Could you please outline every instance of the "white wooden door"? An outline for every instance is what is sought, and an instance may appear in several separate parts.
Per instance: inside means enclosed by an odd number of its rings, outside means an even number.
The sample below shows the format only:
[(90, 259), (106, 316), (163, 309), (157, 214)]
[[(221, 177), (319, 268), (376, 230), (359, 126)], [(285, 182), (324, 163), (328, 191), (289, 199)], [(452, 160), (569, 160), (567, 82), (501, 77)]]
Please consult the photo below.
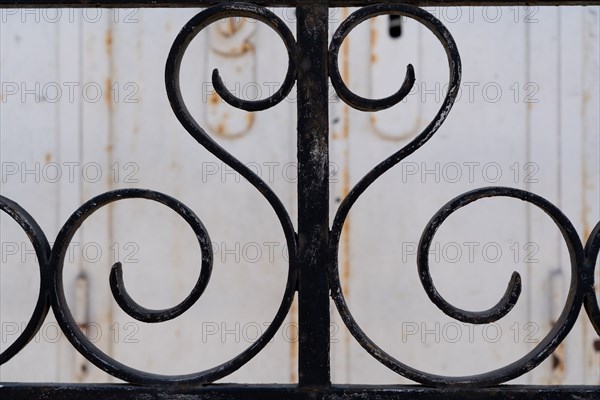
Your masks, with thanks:
[[(134, 299), (147, 308), (169, 308), (186, 297), (198, 277), (200, 252), (189, 228), (172, 212), (148, 201), (122, 201), (101, 210), (85, 223), (74, 238), (65, 269), (64, 284), (72, 311), (96, 346), (119, 361), (146, 371), (169, 374), (198, 371), (220, 364), (247, 348), (267, 327), (279, 306), (287, 274), (285, 239), (275, 215), (255, 189), (201, 147), (180, 127), (169, 106), (164, 87), (164, 66), (170, 46), (180, 27), (199, 10), (2, 10), (0, 29), (0, 76), (1, 194), (19, 202), (36, 218), (52, 242), (63, 223), (83, 202), (108, 190), (137, 186), (170, 194), (191, 207), (206, 225), (213, 243), (214, 269), (209, 287), (196, 305), (177, 320), (153, 325), (133, 321), (115, 304), (107, 282), (111, 264), (122, 261), (127, 288)], [(546, 335), (563, 305), (570, 277), (566, 248), (555, 225), (538, 210), (511, 199), (482, 200), (453, 215), (438, 232), (429, 256), (435, 285), (450, 303), (469, 310), (488, 309), (500, 299), (514, 270), (523, 275), (523, 294), (513, 312), (492, 326), (470, 326), (449, 319), (429, 301), (418, 279), (415, 248), (428, 219), (446, 202), (467, 190), (499, 184), (533, 191), (562, 208), (585, 240), (600, 217), (600, 139), (599, 8), (464, 7), (428, 9), (448, 27), (458, 44), (464, 66), (460, 95), (445, 125), (426, 146), (384, 175), (354, 206), (342, 236), (340, 272), (349, 306), (360, 325), (384, 350), (416, 368), (447, 375), (472, 374), (498, 368), (522, 356)], [(351, 89), (362, 95), (379, 98), (392, 93), (401, 84), (407, 63), (415, 65), (417, 83), (405, 101), (388, 111), (372, 114), (351, 110), (330, 91), (332, 215), (352, 186), (368, 171), (426, 126), (442, 103), (448, 73), (443, 50), (430, 32), (409, 20), (380, 17), (360, 25), (347, 39), (340, 53), (342, 76)], [(183, 93), (193, 115), (219, 142), (273, 187), (295, 220), (296, 177), (295, 148), (295, 94), (271, 110), (250, 114), (231, 108), (217, 96), (210, 82), (212, 68), (218, 68), (230, 92), (248, 99), (264, 98), (276, 90), (287, 68), (286, 50), (275, 33), (260, 23), (241, 19), (218, 22), (197, 37), (185, 57), (182, 71)], [(39, 278), (31, 244), (13, 221), (1, 215), (1, 349), (7, 348), (26, 323), (35, 302)], [(75, 352), (50, 314), (37, 337), (26, 349), (0, 369), (3, 381), (115, 381)], [(596, 334), (583, 313), (571, 334), (555, 354), (539, 368), (516, 381), (526, 383), (600, 383), (600, 354), (592, 350)], [(294, 310), (266, 349), (225, 381), (246, 382), (297, 382), (297, 322)], [(352, 338), (332, 308), (332, 380), (341, 383), (406, 383), (372, 358)], [(352, 9), (334, 9), (330, 17), (331, 34)], [(274, 10), (295, 31), (294, 10)]]

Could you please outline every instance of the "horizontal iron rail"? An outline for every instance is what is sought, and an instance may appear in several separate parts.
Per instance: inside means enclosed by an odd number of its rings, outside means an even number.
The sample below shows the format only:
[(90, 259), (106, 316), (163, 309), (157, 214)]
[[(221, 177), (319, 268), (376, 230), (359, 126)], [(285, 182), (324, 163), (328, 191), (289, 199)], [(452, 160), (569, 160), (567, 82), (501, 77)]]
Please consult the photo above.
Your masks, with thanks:
[[(330, 7), (350, 7), (381, 3), (392, 4), (409, 4), (419, 6), (508, 6), (526, 5), (547, 6), (581, 6), (600, 5), (600, 0), (573, 0), (569, 1), (547, 0), (514, 1), (482, 0), (477, 1), (457, 0), (332, 0), (328, 1), (304, 0), (251, 0), (251, 3), (261, 6), (274, 7), (295, 7), (305, 4), (325, 3)], [(176, 0), (172, 1), (164, 0), (104, 0), (100, 1), (94, 0), (67, 0), (63, 1), (47, 0), (0, 0), (0, 8), (163, 8), (206, 7), (219, 4), (230, 3), (232, 0)]]
[(2, 390), (6, 399), (17, 400), (45, 399), (62, 400), (84, 399), (88, 400), (142, 400), (159, 399), (192, 400), (196, 399), (209, 400), (246, 400), (250, 399), (263, 400), (361, 400), (367, 398), (382, 400), (457, 400), (475, 399), (500, 400), (598, 400), (598, 388), (593, 386), (535, 386), (503, 385), (484, 389), (454, 388), (437, 389), (413, 385), (376, 386), (372, 385), (334, 385), (328, 388), (314, 389), (305, 389), (292, 385), (261, 385), (225, 384), (191, 388), (175, 388), (153, 387), (113, 384), (17, 384), (9, 383), (3, 385)]

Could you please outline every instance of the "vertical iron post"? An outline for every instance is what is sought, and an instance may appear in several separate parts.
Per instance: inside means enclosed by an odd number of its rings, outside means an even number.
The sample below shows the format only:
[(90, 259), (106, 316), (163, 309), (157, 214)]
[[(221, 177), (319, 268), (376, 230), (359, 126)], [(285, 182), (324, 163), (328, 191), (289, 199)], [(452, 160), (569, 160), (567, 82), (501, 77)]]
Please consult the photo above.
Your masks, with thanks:
[(297, 83), (297, 111), (298, 207), (298, 243), (300, 268), (299, 285), (299, 385), (304, 386), (330, 386), (330, 326), (328, 268), (329, 230), (329, 211), (328, 90), (327, 54), (328, 36), (328, 2), (322, 0), (315, 2), (308, 2), (297, 7), (297, 39), (299, 53)]

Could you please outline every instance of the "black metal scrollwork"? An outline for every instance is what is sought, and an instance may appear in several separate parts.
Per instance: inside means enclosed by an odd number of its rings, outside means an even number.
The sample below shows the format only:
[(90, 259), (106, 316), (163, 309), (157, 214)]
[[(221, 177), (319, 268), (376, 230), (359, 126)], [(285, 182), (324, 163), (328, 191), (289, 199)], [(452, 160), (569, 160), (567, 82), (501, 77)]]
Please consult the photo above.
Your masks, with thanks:
[(389, 5), (380, 4), (365, 7), (357, 11), (342, 23), (334, 35), (330, 48), (329, 61), (332, 82), (340, 98), (354, 108), (364, 111), (375, 111), (389, 108), (403, 99), (410, 90), (415, 80), (413, 67), (409, 65), (404, 83), (399, 91), (386, 99), (372, 100), (355, 95), (347, 88), (341, 79), (337, 65), (337, 54), (343, 40), (354, 27), (370, 18), (384, 14), (405, 16), (418, 21), (432, 31), (442, 44), (447, 54), (450, 73), (449, 90), (440, 109), (428, 126), (407, 145), (379, 164), (358, 182), (341, 204), (334, 219), (331, 238), (331, 272), (330, 277), (331, 295), (342, 318), (351, 333), (364, 349), (383, 364), (400, 375), (429, 386), (440, 387), (449, 385), (488, 386), (509, 381), (533, 369), (554, 351), (573, 327), (585, 297), (585, 307), (596, 330), (600, 335), (600, 310), (593, 287), (594, 270), (600, 247), (600, 222), (593, 231), (584, 249), (575, 229), (567, 217), (551, 203), (537, 195), (518, 189), (503, 187), (490, 187), (474, 190), (457, 197), (445, 205), (431, 218), (422, 235), (418, 248), (417, 262), (420, 280), (431, 301), (448, 316), (465, 323), (484, 324), (495, 322), (508, 314), (517, 302), (521, 292), (521, 278), (517, 271), (513, 273), (505, 293), (496, 305), (486, 311), (468, 311), (460, 309), (447, 302), (436, 289), (429, 271), (428, 254), (434, 235), (444, 220), (457, 210), (479, 199), (490, 197), (510, 197), (520, 199), (536, 206), (550, 216), (560, 229), (569, 251), (571, 262), (571, 280), (568, 298), (560, 317), (546, 337), (532, 350), (520, 359), (502, 368), (472, 376), (454, 377), (437, 375), (418, 370), (403, 363), (387, 353), (371, 340), (359, 326), (349, 310), (342, 291), (338, 267), (339, 242), (345, 220), (351, 208), (366, 189), (384, 173), (410, 155), (426, 143), (439, 128), (450, 111), (456, 98), (461, 76), (461, 66), (460, 57), (453, 38), (443, 25), (432, 15), (418, 8), (406, 5)]
[(249, 111), (263, 110), (275, 106), (287, 96), (295, 84), (297, 51), (294, 37), (282, 20), (266, 8), (244, 3), (232, 3), (212, 7), (200, 12), (185, 25), (174, 41), (166, 63), (165, 79), (168, 96), (174, 112), (183, 126), (203, 147), (243, 176), (265, 197), (275, 212), (282, 226), (289, 251), (289, 270), (284, 295), (280, 306), (270, 325), (257, 340), (237, 356), (222, 364), (204, 371), (181, 375), (160, 375), (133, 369), (113, 359), (94, 346), (77, 325), (65, 298), (62, 275), (65, 255), (71, 240), (76, 232), (86, 219), (99, 209), (113, 202), (128, 199), (144, 199), (158, 202), (172, 209), (189, 224), (197, 238), (201, 252), (201, 268), (199, 277), (191, 292), (181, 303), (168, 309), (156, 310), (147, 309), (136, 302), (126, 291), (121, 263), (117, 262), (111, 268), (109, 282), (114, 299), (124, 312), (136, 320), (148, 323), (164, 322), (178, 317), (195, 304), (209, 283), (213, 261), (213, 254), (209, 235), (201, 221), (190, 208), (170, 196), (150, 190), (140, 189), (123, 189), (105, 193), (88, 201), (72, 214), (59, 233), (52, 250), (41, 229), (30, 215), (17, 204), (4, 197), (0, 197), (0, 207), (21, 225), (34, 245), (39, 260), (40, 270), (42, 276), (39, 299), (30, 321), (24, 331), (14, 343), (0, 355), (0, 364), (5, 363), (28, 343), (34, 336), (43, 322), (51, 304), (58, 323), (72, 345), (93, 364), (115, 377), (137, 384), (185, 385), (209, 383), (228, 375), (238, 369), (252, 358), (270, 341), (285, 319), (294, 297), (297, 277), (296, 235), (290, 218), (280, 199), (260, 177), (221, 147), (200, 127), (187, 110), (181, 94), (179, 77), (181, 62), (189, 44), (200, 31), (212, 23), (227, 17), (247, 17), (263, 22), (277, 32), (284, 42), (289, 55), (289, 66), (284, 82), (278, 91), (268, 98), (255, 101), (248, 101), (236, 98), (226, 88), (217, 70), (213, 70), (213, 81), (216, 92), (232, 106)]
[[(50, 262), (52, 266), (52, 304), (57, 321), (68, 339), (79, 352), (100, 368), (117, 377), (132, 382), (156, 382), (167, 381), (166, 377), (134, 370), (102, 353), (85, 335), (78, 326), (70, 310), (65, 297), (63, 283), (63, 274), (64, 260), (71, 240), (83, 222), (99, 209), (113, 202), (128, 199), (145, 199), (158, 202), (172, 209), (187, 222), (195, 233), (202, 252), (200, 276), (188, 297), (175, 307), (163, 310), (149, 310), (137, 304), (125, 290), (120, 263), (116, 263), (111, 270), (109, 280), (113, 295), (118, 304), (128, 315), (142, 322), (161, 322), (176, 318), (192, 306), (199, 299), (207, 285), (211, 274), (213, 254), (209, 236), (201, 221), (192, 210), (172, 197), (153, 191), (141, 189), (124, 189), (105, 193), (90, 200), (80, 207), (67, 221), (59, 233), (53, 247)], [(200, 374), (168, 377), (168, 381), (183, 382), (198, 379)]]
[(29, 321), (20, 335), (9, 347), (0, 353), (0, 366), (8, 361), (26, 346), (34, 337), (42, 325), (49, 310), (50, 304), (47, 292), (47, 281), (46, 276), (49, 267), (50, 245), (44, 233), (33, 217), (17, 203), (3, 196), (0, 196), (0, 209), (11, 217), (22, 229), (27, 235), (33, 245), (38, 262), (40, 273), (40, 288), (37, 302)]
[(594, 290), (595, 286), (594, 279), (594, 275), (595, 267), (599, 260), (600, 246), (600, 220), (591, 233), (586, 244), (585, 249), (586, 260), (582, 268), (583, 281), (584, 285), (585, 295), (584, 305), (591, 322), (600, 337), (600, 305)]
[[(191, 292), (180, 304), (163, 310), (147, 309), (136, 302), (127, 292), (120, 262), (112, 266), (108, 280), (114, 299), (124, 312), (136, 320), (148, 323), (164, 322), (180, 316), (198, 301), (209, 283), (213, 262), (213, 255), (208, 232), (199, 218), (190, 208), (166, 194), (144, 189), (125, 189), (104, 193), (88, 201), (72, 214), (60, 231), (52, 248), (34, 218), (12, 200), (0, 195), (0, 208), (18, 223), (32, 242), (38, 259), (41, 279), (38, 301), (25, 329), (15, 342), (0, 354), (0, 364), (6, 363), (32, 339), (42, 324), (51, 306), (59, 324), (68, 339), (79, 352), (98, 367), (116, 377), (135, 384), (187, 385), (211, 383), (234, 372), (260, 352), (273, 337), (289, 312), (295, 293), (298, 289), (299, 261), (296, 231), (286, 208), (266, 182), (212, 139), (190, 114), (183, 99), (180, 82), (180, 67), (188, 46), (203, 29), (222, 18), (241, 17), (256, 19), (273, 29), (283, 41), (288, 55), (288, 68), (283, 83), (277, 92), (265, 99), (250, 101), (238, 98), (226, 89), (218, 70), (213, 70), (212, 79), (216, 92), (231, 106), (248, 111), (261, 111), (277, 105), (290, 93), (297, 80), (300, 56), (295, 37), (282, 20), (266, 8), (252, 4), (233, 2), (213, 6), (200, 12), (185, 25), (175, 39), (166, 62), (165, 81), (169, 102), (180, 123), (198, 143), (241, 175), (262, 194), (274, 211), (282, 227), (289, 252), (289, 270), (282, 301), (270, 325), (260, 337), (245, 350), (225, 363), (203, 371), (181, 375), (158, 375), (134, 369), (113, 359), (94, 346), (77, 325), (66, 301), (63, 284), (63, 267), (65, 255), (71, 240), (84, 221), (100, 208), (117, 201), (131, 199), (151, 200), (169, 207), (188, 223), (195, 235), (201, 251), (199, 276)], [(483, 311), (469, 311), (458, 308), (446, 301), (437, 290), (429, 271), (428, 252), (435, 234), (446, 219), (457, 210), (481, 199), (493, 197), (511, 197), (530, 203), (545, 212), (559, 228), (570, 254), (571, 270), (570, 290), (561, 315), (547, 336), (522, 358), (502, 368), (472, 376), (454, 377), (436, 375), (421, 371), (403, 363), (385, 352), (364, 333), (351, 314), (343, 294), (338, 266), (339, 245), (343, 227), (350, 210), (363, 193), (383, 174), (422, 147), (440, 128), (452, 108), (457, 96), (461, 79), (461, 59), (456, 45), (449, 31), (431, 14), (415, 6), (396, 4), (376, 4), (365, 6), (349, 16), (333, 35), (327, 56), (329, 77), (339, 97), (350, 106), (360, 111), (378, 111), (394, 106), (407, 96), (416, 81), (413, 66), (407, 65), (404, 82), (396, 93), (383, 99), (367, 99), (353, 93), (342, 80), (338, 64), (339, 49), (347, 35), (362, 22), (380, 15), (399, 15), (414, 19), (429, 29), (439, 40), (446, 52), (449, 69), (448, 91), (440, 108), (430, 123), (406, 145), (377, 165), (356, 184), (339, 206), (333, 221), (329, 238), (329, 281), (331, 296), (344, 322), (353, 336), (371, 355), (396, 373), (425, 385), (437, 387), (455, 384), (470, 386), (488, 386), (505, 382), (533, 369), (552, 353), (572, 329), (583, 304), (596, 331), (600, 336), (600, 305), (594, 290), (594, 274), (600, 251), (600, 222), (596, 225), (584, 247), (571, 222), (561, 211), (542, 197), (519, 189), (500, 187), (487, 187), (464, 193), (444, 205), (431, 219), (423, 231), (418, 249), (417, 266), (423, 287), (432, 302), (447, 315), (465, 323), (484, 324), (496, 321), (507, 315), (518, 301), (521, 291), (521, 276), (514, 271), (504, 295), (494, 307)]]
[(561, 211), (545, 199), (532, 193), (518, 189), (503, 187), (487, 187), (468, 192), (454, 199), (442, 207), (430, 220), (423, 233), (419, 244), (417, 261), (421, 281), (430, 299), (447, 315), (462, 322), (477, 324), (491, 323), (500, 319), (510, 312), (518, 300), (521, 290), (521, 278), (517, 271), (513, 273), (504, 296), (494, 307), (485, 311), (475, 312), (458, 309), (447, 302), (437, 291), (429, 273), (428, 252), (435, 233), (447, 217), (459, 209), (477, 200), (493, 197), (511, 197), (530, 203), (541, 209), (555, 222), (563, 236), (569, 252), (571, 264), (571, 279), (570, 288), (566, 303), (561, 314), (551, 330), (543, 340), (525, 356), (509, 365), (494, 371), (470, 377), (454, 378), (457, 382), (461, 382), (486, 386), (503, 382), (516, 378), (534, 368), (550, 355), (568, 334), (576, 320), (581, 307), (584, 289), (582, 285), (581, 267), (585, 259), (584, 249), (573, 225)]

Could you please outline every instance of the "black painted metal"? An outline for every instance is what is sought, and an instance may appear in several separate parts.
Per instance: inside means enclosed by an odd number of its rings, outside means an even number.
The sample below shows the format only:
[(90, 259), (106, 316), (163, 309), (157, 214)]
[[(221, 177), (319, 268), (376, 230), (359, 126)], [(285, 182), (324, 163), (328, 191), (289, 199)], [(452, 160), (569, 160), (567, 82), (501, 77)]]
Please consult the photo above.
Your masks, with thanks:
[(298, 165), (298, 251), (300, 267), (299, 275), (299, 380), (301, 385), (314, 386), (329, 386), (329, 354), (330, 338), (328, 269), (329, 225), (329, 157), (328, 146), (329, 136), (327, 72), (328, 8), (326, 1), (297, 7), (297, 34), (299, 59), (298, 80), (298, 135), (297, 153)]
[(98, 400), (160, 400), (166, 399), (183, 400), (247, 400), (251, 399), (270, 400), (361, 400), (369, 399), (388, 400), (471, 400), (475, 399), (490, 400), (598, 400), (598, 387), (592, 386), (501, 386), (481, 389), (459, 387), (439, 389), (411, 385), (399, 386), (377, 386), (335, 385), (317, 390), (313, 389), (299, 388), (294, 385), (241, 385), (237, 384), (223, 385), (217, 384), (204, 387), (188, 388), (173, 388), (126, 385), (110, 385), (106, 384), (88, 385), (42, 385), (38, 384), (22, 385), (7, 384), (3, 388), (3, 392), (10, 400), (31, 400), (37, 398), (59, 400), (81, 399)]
[[(558, 226), (569, 250), (571, 265), (570, 290), (564, 309), (554, 327), (536, 347), (520, 359), (496, 370), (472, 376), (456, 377), (434, 375), (406, 365), (385, 352), (363, 332), (354, 319), (344, 298), (338, 268), (339, 241), (346, 218), (355, 202), (379, 177), (428, 142), (444, 122), (456, 99), (461, 79), (461, 61), (457, 47), (449, 31), (433, 16), (414, 5), (489, 5), (518, 4), (561, 5), (600, 4), (600, 1), (403, 1), (391, 0), (384, 4), (374, 4), (374, 0), (257, 0), (253, 4), (220, 0), (132, 1), (32, 1), (0, 0), (0, 8), (17, 7), (189, 7), (210, 6), (191, 19), (176, 37), (166, 62), (165, 81), (170, 104), (180, 123), (199, 144), (239, 173), (263, 195), (280, 221), (289, 249), (289, 271), (284, 296), (269, 329), (244, 351), (227, 362), (204, 371), (184, 375), (166, 376), (133, 369), (116, 361), (95, 347), (76, 324), (65, 299), (62, 277), (64, 258), (71, 239), (83, 222), (96, 211), (112, 202), (130, 199), (144, 199), (161, 203), (179, 214), (190, 226), (196, 235), (201, 252), (201, 270), (195, 286), (186, 299), (176, 306), (162, 310), (151, 310), (139, 305), (127, 292), (120, 262), (111, 267), (109, 282), (115, 301), (131, 317), (142, 322), (157, 323), (177, 318), (198, 300), (209, 283), (213, 257), (209, 236), (200, 219), (186, 206), (170, 196), (150, 190), (126, 189), (105, 193), (90, 200), (76, 210), (64, 225), (52, 247), (33, 217), (12, 200), (0, 196), (0, 208), (18, 223), (33, 243), (39, 263), (41, 278), (39, 297), (29, 322), (20, 337), (0, 355), (0, 364), (6, 363), (32, 339), (45, 319), (50, 307), (67, 338), (80, 353), (102, 370), (129, 383), (125, 385), (69, 385), (2, 383), (0, 387), (1, 398), (20, 399), (45, 398), (134, 399), (163, 398), (240, 399), (254, 398), (277, 399), (346, 399), (372, 397), (383, 399), (600, 399), (600, 386), (497, 386), (530, 371), (551, 355), (568, 334), (584, 305), (593, 327), (600, 337), (600, 306), (594, 290), (594, 272), (600, 251), (600, 221), (584, 246), (569, 219), (551, 203), (533, 193), (506, 187), (487, 187), (460, 195), (442, 207), (432, 218), (423, 232), (418, 251), (417, 267), (422, 284), (431, 301), (448, 316), (465, 323), (484, 324), (500, 320), (512, 310), (521, 294), (521, 277), (515, 271), (503, 297), (489, 310), (476, 312), (460, 309), (447, 302), (436, 289), (429, 271), (428, 251), (437, 230), (452, 213), (480, 199), (500, 196), (523, 200), (543, 210)], [(329, 229), (328, 78), (343, 102), (360, 111), (376, 111), (394, 106), (408, 94), (415, 82), (413, 65), (407, 65), (404, 83), (395, 94), (383, 99), (365, 99), (353, 93), (342, 80), (338, 66), (338, 53), (344, 39), (356, 26), (372, 17), (385, 14), (406, 16), (423, 24), (436, 36), (446, 51), (449, 70), (448, 92), (438, 112), (429, 125), (408, 144), (377, 165), (358, 182), (342, 202)], [(180, 90), (179, 71), (187, 47), (200, 31), (217, 20), (234, 16), (249, 17), (265, 23), (281, 37), (287, 50), (289, 61), (287, 73), (279, 90), (267, 99), (248, 101), (237, 98), (227, 90), (222, 77), (214, 69), (212, 79), (216, 91), (231, 106), (249, 111), (265, 110), (280, 103), (297, 83), (298, 101), (298, 233), (281, 201), (263, 180), (214, 141), (194, 119), (186, 107)], [(217, 385), (213, 383), (240, 368), (264, 348), (287, 316), (296, 291), (299, 297), (300, 338), (299, 345), (299, 385)], [(329, 335), (330, 295), (350, 333), (371, 355), (393, 371), (424, 386), (332, 386), (330, 382)], [(363, 6), (344, 21), (334, 34), (328, 48), (328, 9), (335, 6)], [(263, 6), (297, 6), (297, 28), (296, 39), (283, 21)]]
[[(59, 1), (51, 0), (0, 0), (0, 8), (138, 8), (207, 7), (219, 4), (231, 3), (231, 0), (63, 0)], [(355, 7), (381, 3), (394, 4), (407, 4), (417, 6), (502, 6), (525, 5), (554, 6), (600, 5), (600, 0), (532, 0), (528, 1), (514, 0), (390, 0), (383, 2), (379, 0), (331, 0), (326, 3), (331, 7)], [(261, 6), (276, 7), (296, 7), (306, 4), (313, 4), (319, 2), (314, 0), (254, 0), (253, 4)]]

